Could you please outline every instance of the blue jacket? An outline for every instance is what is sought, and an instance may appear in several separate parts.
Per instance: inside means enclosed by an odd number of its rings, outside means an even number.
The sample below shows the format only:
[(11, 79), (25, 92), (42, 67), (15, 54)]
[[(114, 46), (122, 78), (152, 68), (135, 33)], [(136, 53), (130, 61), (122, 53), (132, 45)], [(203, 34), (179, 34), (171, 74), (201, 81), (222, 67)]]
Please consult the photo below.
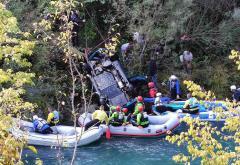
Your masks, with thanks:
[(170, 81), (169, 82), (169, 87), (170, 91), (176, 90), (176, 94), (179, 95), (181, 94), (180, 88), (180, 84), (179, 80), (172, 80)]
[(238, 89), (234, 92), (233, 97), (233, 99), (237, 101), (240, 101), (240, 90)]
[(36, 119), (33, 121), (34, 128), (34, 131), (37, 132), (41, 133), (45, 130), (50, 127), (45, 120), (44, 120), (40, 118)]

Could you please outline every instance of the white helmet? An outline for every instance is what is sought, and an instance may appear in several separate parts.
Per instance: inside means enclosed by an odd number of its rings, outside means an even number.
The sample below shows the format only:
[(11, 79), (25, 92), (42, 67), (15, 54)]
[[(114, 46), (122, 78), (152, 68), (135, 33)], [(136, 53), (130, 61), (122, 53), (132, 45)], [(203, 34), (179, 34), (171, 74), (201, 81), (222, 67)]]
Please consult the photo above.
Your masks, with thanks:
[(159, 92), (155, 95), (158, 97), (162, 96), (163, 95)]
[(189, 92), (187, 95), (187, 98), (191, 98), (192, 96), (191, 92), (190, 94)]
[(39, 116), (35, 115), (33, 116), (33, 120), (35, 120), (39, 118), (37, 117)]
[(236, 85), (231, 85), (230, 87), (231, 91), (234, 90), (236, 90), (236, 88), (237, 90)]
[(176, 80), (178, 78), (174, 75), (171, 75), (170, 78), (170, 80)]
[(187, 55), (189, 51), (184, 51), (183, 54), (186, 55)]

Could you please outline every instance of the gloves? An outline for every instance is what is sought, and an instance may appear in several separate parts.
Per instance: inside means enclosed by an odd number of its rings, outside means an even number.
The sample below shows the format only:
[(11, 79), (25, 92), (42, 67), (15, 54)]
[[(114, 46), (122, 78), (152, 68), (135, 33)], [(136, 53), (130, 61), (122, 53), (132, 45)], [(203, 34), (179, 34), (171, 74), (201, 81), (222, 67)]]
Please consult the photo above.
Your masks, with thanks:
[(166, 86), (166, 83), (164, 82), (162, 82), (161, 85)]

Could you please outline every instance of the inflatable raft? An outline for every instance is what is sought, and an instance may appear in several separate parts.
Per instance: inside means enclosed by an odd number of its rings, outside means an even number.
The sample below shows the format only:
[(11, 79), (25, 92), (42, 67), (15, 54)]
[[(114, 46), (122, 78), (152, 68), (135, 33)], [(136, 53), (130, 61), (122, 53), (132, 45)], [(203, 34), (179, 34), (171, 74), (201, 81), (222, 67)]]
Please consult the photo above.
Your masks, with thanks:
[[(144, 137), (153, 137), (165, 135), (170, 131), (171, 131), (175, 128), (180, 124), (180, 121), (177, 114), (175, 113), (168, 113), (163, 115), (157, 116), (148, 116), (148, 117), (150, 124), (148, 127), (142, 129), (135, 126), (133, 126), (130, 124), (129, 124), (125, 126), (121, 126), (115, 127), (110, 125), (109, 127), (111, 135), (114, 136), (125, 136)], [(78, 121), (80, 125), (84, 125), (88, 122), (91, 121), (91, 114), (87, 113), (87, 118), (85, 114), (84, 114), (79, 117)], [(85, 116), (86, 118), (84, 122), (84, 120)], [(107, 129), (107, 126), (104, 127)]]
[(32, 145), (51, 146), (72, 147), (74, 147), (76, 143), (76, 137), (77, 139), (77, 146), (81, 146), (89, 144), (98, 140), (99, 140), (104, 132), (104, 128), (100, 127), (93, 127), (87, 131), (85, 132), (81, 129), (85, 129), (82, 127), (76, 127), (76, 132), (74, 127), (70, 126), (62, 126), (62, 125), (51, 127), (54, 133), (52, 134), (43, 134), (37, 133), (33, 131), (33, 124), (30, 122), (25, 121), (21, 121), (20, 124), (20, 129), (18, 128), (13, 128), (12, 133), (15, 137), (22, 137), (26, 138), (28, 144)]
[(225, 120), (225, 118), (223, 117), (219, 117), (219, 114), (212, 111), (208, 111), (206, 112), (200, 112), (197, 114), (191, 114), (178, 112), (178, 116), (181, 118), (183, 118), (187, 116), (194, 118), (199, 118), (201, 122), (202, 121), (219, 122), (217, 121), (221, 122), (224, 122)]
[[(175, 111), (176, 111), (179, 117), (182, 118), (186, 116), (188, 116), (194, 118), (198, 118), (202, 121), (225, 121), (225, 117), (223, 116), (229, 115), (229, 112), (227, 110), (226, 106), (223, 105), (223, 104), (211, 102), (206, 102), (198, 105), (199, 109), (198, 113), (195, 114), (183, 113), (181, 109), (183, 108), (184, 103), (182, 102), (171, 102), (173, 103), (165, 104), (164, 104), (165, 106), (170, 107)], [(216, 108), (220, 108), (225, 111), (224, 112), (223, 115), (220, 116), (219, 113), (212, 111)], [(157, 110), (156, 106), (152, 106), (152, 110), (157, 114), (159, 114), (158, 110)]]

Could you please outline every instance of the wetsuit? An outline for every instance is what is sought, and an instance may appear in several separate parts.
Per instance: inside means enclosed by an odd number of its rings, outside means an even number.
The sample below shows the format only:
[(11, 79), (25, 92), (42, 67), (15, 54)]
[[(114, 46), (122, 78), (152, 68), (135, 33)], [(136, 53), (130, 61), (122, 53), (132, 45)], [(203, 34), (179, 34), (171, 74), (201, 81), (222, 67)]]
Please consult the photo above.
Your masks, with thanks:
[(132, 125), (135, 126), (143, 126), (141, 127), (145, 128), (149, 126), (149, 121), (147, 117), (144, 117), (143, 113), (139, 113), (136, 117), (131, 120)]

